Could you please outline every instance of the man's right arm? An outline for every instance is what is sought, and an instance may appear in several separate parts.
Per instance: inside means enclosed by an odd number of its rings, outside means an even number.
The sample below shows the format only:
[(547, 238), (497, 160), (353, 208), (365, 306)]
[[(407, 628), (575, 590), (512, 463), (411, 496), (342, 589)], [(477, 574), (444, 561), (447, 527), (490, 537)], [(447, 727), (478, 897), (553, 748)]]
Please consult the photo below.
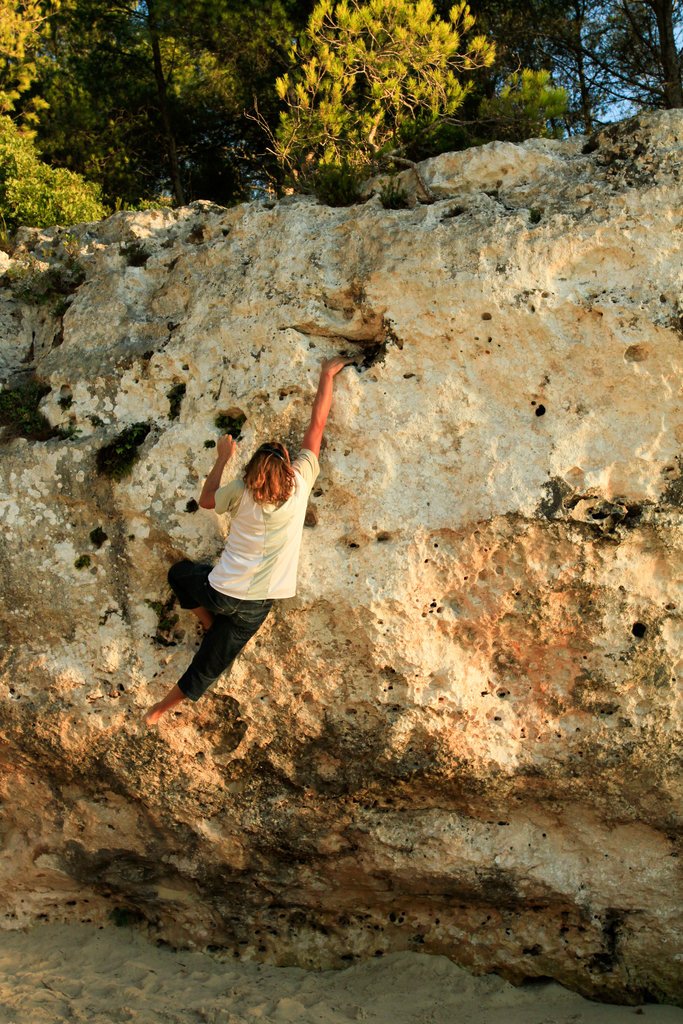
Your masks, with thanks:
[(303, 440), (303, 448), (312, 452), (316, 457), (319, 455), (322, 438), (332, 402), (334, 377), (346, 366), (353, 363), (353, 360), (339, 356), (324, 360), (317, 391), (312, 410), (310, 423)]

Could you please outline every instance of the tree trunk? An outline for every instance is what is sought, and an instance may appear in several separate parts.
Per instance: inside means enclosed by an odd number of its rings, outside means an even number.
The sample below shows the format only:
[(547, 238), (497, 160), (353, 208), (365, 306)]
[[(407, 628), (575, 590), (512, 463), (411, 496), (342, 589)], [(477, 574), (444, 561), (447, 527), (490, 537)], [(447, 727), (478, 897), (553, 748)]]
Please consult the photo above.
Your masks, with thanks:
[(160, 110), (167, 146), (167, 153), (171, 178), (176, 201), (181, 206), (185, 205), (185, 198), (182, 184), (175, 140), (172, 129), (168, 107), (166, 83), (163, 71), (158, 33), (155, 20), (153, 4), (148, 0), (147, 6), (148, 14), (148, 23), (152, 47), (155, 77), (156, 79)]
[(679, 62), (673, 24), (672, 0), (647, 0), (656, 16), (659, 37), (661, 61), (664, 74), (664, 86), (666, 107), (670, 109), (683, 107), (683, 90), (681, 80), (681, 68)]
[(590, 135), (593, 131), (593, 120), (589, 92), (586, 81), (584, 59), (584, 50), (582, 32), (584, 16), (583, 6), (578, 0), (574, 3), (575, 21), (574, 31), (576, 42), (576, 59), (577, 73), (579, 84), (584, 125), (584, 133)]

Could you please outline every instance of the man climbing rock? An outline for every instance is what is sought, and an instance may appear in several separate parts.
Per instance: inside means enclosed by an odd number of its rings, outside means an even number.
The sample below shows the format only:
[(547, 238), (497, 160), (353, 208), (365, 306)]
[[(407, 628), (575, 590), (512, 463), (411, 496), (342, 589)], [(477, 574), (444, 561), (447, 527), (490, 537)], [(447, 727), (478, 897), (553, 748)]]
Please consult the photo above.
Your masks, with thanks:
[(184, 560), (170, 567), (168, 580), (182, 608), (191, 610), (207, 630), (190, 666), (164, 698), (148, 710), (143, 719), (149, 727), (185, 699), (196, 701), (229, 666), (267, 617), (274, 600), (295, 596), (296, 574), (308, 496), (319, 471), (318, 458), (323, 433), (332, 402), (334, 376), (353, 360), (340, 357), (324, 360), (309, 425), (304, 436), (302, 450), (292, 464), (285, 446), (276, 441), (261, 445), (246, 466), (242, 477), (221, 486), (223, 470), (234, 454), (237, 445), (229, 434), (218, 439), (216, 461), (204, 484), (199, 501), (200, 506), (232, 517), (227, 543), (216, 567)]

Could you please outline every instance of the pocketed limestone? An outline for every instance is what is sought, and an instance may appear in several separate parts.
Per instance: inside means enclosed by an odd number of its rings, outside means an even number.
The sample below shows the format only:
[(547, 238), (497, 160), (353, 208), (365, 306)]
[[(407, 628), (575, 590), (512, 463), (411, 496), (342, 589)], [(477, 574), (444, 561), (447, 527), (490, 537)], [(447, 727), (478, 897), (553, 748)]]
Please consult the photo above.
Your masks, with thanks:
[[(427, 161), (421, 171), (438, 200), (406, 210), (384, 210), (377, 195), (347, 210), (328, 208), (310, 197), (115, 215), (101, 224), (20, 233), (0, 297), (0, 372), (6, 388), (36, 375), (52, 388), (40, 407), (62, 435), (43, 441), (9, 440), (2, 449), (0, 731), (4, 928), (45, 920), (139, 919), (170, 943), (221, 946), (275, 963), (330, 966), (405, 948), (444, 954), (477, 973), (496, 971), (512, 981), (548, 975), (595, 999), (683, 1001), (680, 847), (681, 773), (681, 345), (683, 301), (682, 112), (670, 111), (631, 119), (588, 139), (492, 145)], [(198, 640), (194, 619), (170, 605), (165, 572), (177, 557), (216, 560), (227, 525), (192, 504), (213, 461), (217, 414), (246, 417), (233, 473), (237, 476), (257, 442), (278, 437), (295, 451), (305, 431), (321, 358), (342, 351), (358, 361), (339, 377), (305, 532), (297, 597), (281, 604), (213, 694), (148, 732), (140, 717), (182, 673)], [(151, 426), (130, 474), (118, 481), (97, 473), (96, 452), (135, 422)], [(75, 247), (87, 277), (65, 304), (37, 297), (46, 268), (63, 265)]]

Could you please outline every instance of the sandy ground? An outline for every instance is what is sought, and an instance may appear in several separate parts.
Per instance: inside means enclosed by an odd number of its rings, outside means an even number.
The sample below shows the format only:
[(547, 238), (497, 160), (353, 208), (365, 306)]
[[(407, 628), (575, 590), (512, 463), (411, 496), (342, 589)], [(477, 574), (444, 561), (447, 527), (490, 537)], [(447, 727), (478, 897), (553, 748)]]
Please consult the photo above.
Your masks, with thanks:
[(494, 976), (475, 979), (445, 958), (409, 953), (395, 954), (341, 971), (320, 973), (220, 960), (208, 954), (175, 951), (150, 944), (141, 934), (127, 928), (98, 928), (85, 925), (54, 925), (23, 932), (0, 933), (0, 1024), (110, 1024), (131, 1021), (141, 1024), (342, 1024), (349, 1022), (381, 1022), (385, 1024), (636, 1024), (683, 1024), (683, 1009), (665, 1006), (623, 1007), (592, 1003), (551, 982), (517, 989)]

